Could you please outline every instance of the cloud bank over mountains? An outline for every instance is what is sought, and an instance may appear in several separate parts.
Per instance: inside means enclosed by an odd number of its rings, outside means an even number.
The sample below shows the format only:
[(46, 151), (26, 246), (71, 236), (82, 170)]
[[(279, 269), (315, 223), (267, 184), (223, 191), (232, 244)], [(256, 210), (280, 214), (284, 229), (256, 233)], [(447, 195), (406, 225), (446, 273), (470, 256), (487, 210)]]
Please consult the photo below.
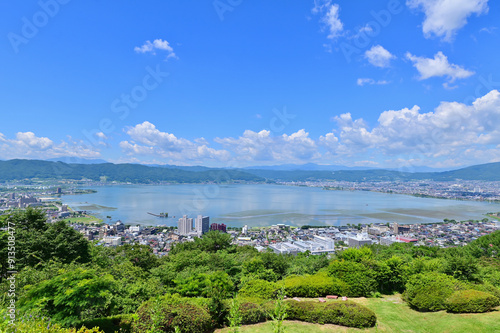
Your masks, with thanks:
[(239, 137), (216, 137), (210, 140), (201, 137), (193, 139), (182, 138), (147, 121), (122, 129), (126, 139), (117, 142), (100, 132), (97, 145), (71, 139), (55, 144), (50, 138), (37, 136), (31, 132), (20, 132), (10, 139), (0, 133), (0, 154), (6, 158), (51, 158), (65, 156), (88, 158), (100, 158), (111, 145), (118, 145), (125, 156), (115, 162), (156, 163), (189, 165), (200, 164), (216, 166), (241, 166), (283, 163), (302, 163), (313, 162), (327, 164), (344, 164), (350, 166), (398, 167), (412, 165), (426, 165), (434, 167), (454, 167), (473, 163), (494, 162), (500, 160), (500, 91), (492, 90), (469, 105), (458, 102), (442, 102), (432, 111), (422, 111), (419, 106), (381, 112), (376, 123), (371, 125), (361, 118), (355, 118), (350, 112), (333, 116), (334, 128), (329, 132), (314, 138), (304, 128), (293, 133), (277, 135), (269, 130), (252, 131), (247, 129)]

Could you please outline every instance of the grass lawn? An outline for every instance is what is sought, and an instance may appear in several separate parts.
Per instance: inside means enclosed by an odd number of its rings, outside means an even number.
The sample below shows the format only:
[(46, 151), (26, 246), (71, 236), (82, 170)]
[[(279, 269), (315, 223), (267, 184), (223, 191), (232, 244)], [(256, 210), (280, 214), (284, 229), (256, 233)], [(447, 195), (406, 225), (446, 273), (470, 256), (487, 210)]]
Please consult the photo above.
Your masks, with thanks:
[[(377, 326), (369, 329), (357, 329), (349, 328), (333, 325), (324, 325), (303, 323), (298, 321), (291, 321), (286, 323), (286, 333), (343, 332), (400, 332), (457, 333), (461, 332), (466, 333), (487, 333), (500, 332), (500, 308), (492, 312), (480, 314), (451, 314), (444, 311), (436, 312), (420, 312), (412, 310), (401, 299), (400, 295), (394, 295), (381, 298), (364, 298), (350, 299), (366, 306), (375, 312), (377, 319)], [(270, 322), (242, 327), (240, 333), (265, 333), (272, 332), (272, 326)], [(231, 331), (228, 328), (215, 331), (218, 333), (228, 333)]]
[(493, 219), (499, 220), (500, 222), (500, 217), (495, 216), (491, 215), (486, 215), (489, 217)]
[(93, 216), (86, 216), (84, 217), (69, 217), (64, 219), (63, 221), (70, 223), (80, 223), (85, 224), (98, 223), (102, 223), (103, 220)]

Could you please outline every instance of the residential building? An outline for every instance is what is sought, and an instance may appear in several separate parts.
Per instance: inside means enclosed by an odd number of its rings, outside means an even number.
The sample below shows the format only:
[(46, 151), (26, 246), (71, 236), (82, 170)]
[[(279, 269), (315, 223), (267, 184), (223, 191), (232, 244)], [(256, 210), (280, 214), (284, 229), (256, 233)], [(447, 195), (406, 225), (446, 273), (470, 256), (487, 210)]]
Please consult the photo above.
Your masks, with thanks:
[(178, 220), (178, 233), (181, 235), (187, 235), (192, 232), (193, 226), (193, 220), (192, 218), (188, 218), (187, 215), (184, 215), (183, 217)]
[(226, 232), (226, 226), (225, 224), (221, 224), (213, 223), (212, 225), (211, 223), (210, 229), (212, 230)]
[(358, 234), (354, 237), (352, 237), (352, 236), (347, 239), (348, 241), (348, 246), (350, 247), (354, 247), (359, 248), (366, 244), (368, 245), (372, 243), (372, 241), (368, 236), (367, 234)]
[(195, 220), (195, 229), (196, 233), (200, 236), (204, 234), (209, 231), (209, 225), (210, 225), (209, 221), (209, 217), (207, 216), (198, 215), (196, 219)]

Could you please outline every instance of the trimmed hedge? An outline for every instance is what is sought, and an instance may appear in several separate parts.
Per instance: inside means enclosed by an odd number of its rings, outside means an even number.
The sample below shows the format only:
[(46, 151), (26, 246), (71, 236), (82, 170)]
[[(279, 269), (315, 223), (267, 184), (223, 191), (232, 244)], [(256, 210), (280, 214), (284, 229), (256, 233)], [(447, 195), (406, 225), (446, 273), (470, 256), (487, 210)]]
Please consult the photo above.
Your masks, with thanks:
[(461, 313), (479, 313), (486, 312), (491, 310), (500, 304), (499, 299), (493, 295), (489, 293), (484, 292), (475, 290), (462, 290), (454, 292), (447, 300), (446, 305), (446, 309), (448, 312)]
[(240, 304), (240, 313), (242, 320), (241, 324), (244, 325), (257, 324), (255, 323), (265, 322), (268, 318), (268, 314), (265, 308), (258, 304), (250, 302), (244, 302)]
[(245, 283), (238, 293), (240, 297), (247, 298), (271, 299), (275, 297), (278, 288), (275, 283), (259, 279), (255, 279), (249, 281)]
[(342, 325), (342, 326), (362, 328), (375, 326), (376, 322), (376, 316), (373, 311), (359, 304), (349, 301), (336, 301), (324, 303), (321, 303), (309, 301), (299, 302), (292, 300), (286, 302), (289, 305), (287, 313), (288, 315), (287, 319), (294, 320), (298, 320), (313, 323)]
[(491, 294), (497, 298), (500, 299), (500, 288), (498, 288), (487, 282), (486, 283), (480, 284), (467, 284), (467, 289), (475, 290), (485, 292)]
[(344, 295), (347, 293), (348, 287), (345, 283), (337, 279), (330, 277), (325, 273), (319, 273), (315, 275), (305, 276), (292, 276), (288, 277), (284, 280), (286, 295), (290, 297), (303, 297), (314, 298), (333, 294), (340, 295)]
[(180, 332), (191, 333), (201, 333), (210, 332), (215, 324), (206, 308), (198, 305), (173, 301), (168, 298), (152, 299), (144, 303), (137, 311), (137, 316), (132, 325), (132, 332), (141, 333), (153, 329), (163, 332), (175, 332), (175, 327), (179, 328)]
[(452, 277), (445, 274), (432, 272), (428, 272), (415, 275), (410, 278), (406, 285), (406, 290), (403, 295), (403, 298), (411, 307), (420, 311), (438, 311), (446, 309), (446, 299), (452, 295), (456, 291), (466, 289), (464, 284)]

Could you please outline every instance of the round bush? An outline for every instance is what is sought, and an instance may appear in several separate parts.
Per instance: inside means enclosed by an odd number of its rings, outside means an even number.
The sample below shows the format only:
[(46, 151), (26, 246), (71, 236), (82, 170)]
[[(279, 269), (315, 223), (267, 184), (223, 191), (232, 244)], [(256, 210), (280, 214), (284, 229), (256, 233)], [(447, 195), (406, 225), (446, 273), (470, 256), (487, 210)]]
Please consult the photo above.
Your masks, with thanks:
[(285, 284), (286, 294), (290, 297), (307, 297), (312, 298), (329, 295), (330, 294), (344, 295), (347, 290), (347, 285), (343, 282), (337, 279), (328, 276), (324, 273), (319, 273), (319, 274), (308, 276), (291, 276), (286, 278), (284, 282)]
[(413, 275), (406, 284), (406, 290), (403, 295), (404, 300), (407, 301), (410, 306), (420, 311), (438, 311), (446, 309), (446, 299), (454, 293), (455, 291), (465, 289), (464, 284), (452, 277), (441, 273), (429, 272)]
[(288, 315), (288, 319), (297, 320), (314, 323), (327, 324), (333, 324), (345, 326), (362, 328), (367, 327), (373, 327), (376, 322), (376, 316), (374, 312), (363, 306), (350, 301), (336, 301), (324, 303), (310, 302), (298, 302), (293, 300), (286, 302), (289, 306), (287, 313)]
[(375, 278), (375, 272), (369, 267), (361, 263), (342, 260), (333, 260), (328, 267), (328, 275), (345, 283), (346, 288), (343, 291), (343, 295), (353, 297), (366, 297), (370, 295), (370, 293), (377, 290), (377, 282)]
[(245, 325), (254, 324), (267, 321), (267, 314), (264, 308), (258, 304), (249, 302), (245, 302), (240, 305), (240, 312), (242, 320), (242, 324)]
[(489, 293), (484, 292), (475, 290), (461, 290), (454, 293), (448, 298), (446, 304), (446, 308), (448, 312), (461, 313), (480, 313), (489, 311), (500, 304), (499, 299), (493, 295)]
[(470, 289), (485, 292), (491, 294), (499, 299), (500, 299), (500, 288), (498, 288), (491, 284), (487, 282), (486, 283), (480, 284), (467, 284), (468, 287), (465, 289)]
[(376, 314), (371, 310), (358, 304), (351, 302), (336, 302), (334, 303), (329, 303), (325, 304), (322, 313), (325, 323), (337, 324), (343, 326), (363, 328), (366, 327), (373, 327), (376, 323)]
[(276, 293), (277, 288), (275, 283), (259, 279), (255, 279), (247, 282), (242, 287), (239, 292), (239, 296), (246, 298), (251, 298), (270, 299), (274, 297)]
[(145, 332), (149, 330), (154, 329), (164, 332), (175, 332), (175, 327), (179, 328), (180, 332), (193, 333), (203, 333), (208, 332), (212, 329), (213, 321), (207, 310), (200, 306), (193, 304), (186, 303), (180, 304), (169, 303), (168, 301), (154, 299), (146, 302), (137, 310), (137, 317), (132, 326), (132, 332)]

